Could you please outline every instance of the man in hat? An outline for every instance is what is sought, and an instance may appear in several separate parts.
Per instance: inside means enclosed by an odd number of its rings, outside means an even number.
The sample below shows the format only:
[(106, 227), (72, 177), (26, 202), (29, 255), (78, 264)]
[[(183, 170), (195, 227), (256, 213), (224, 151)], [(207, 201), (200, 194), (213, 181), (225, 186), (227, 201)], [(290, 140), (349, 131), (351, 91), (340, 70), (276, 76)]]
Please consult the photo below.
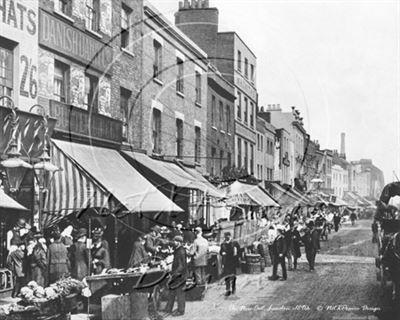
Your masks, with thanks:
[(76, 241), (70, 248), (70, 252), (72, 268), (72, 277), (80, 281), (88, 275), (88, 267), (89, 263), (88, 250), (86, 243), (87, 239), (87, 228), (80, 228), (76, 235)]
[(307, 259), (309, 264), (310, 271), (314, 271), (315, 262), (315, 258), (317, 253), (320, 249), (320, 234), (315, 225), (314, 221), (310, 220), (306, 225), (307, 225), (307, 230), (306, 228), (305, 233), (302, 238), (302, 242), (304, 243), (306, 256)]
[(282, 225), (278, 225), (276, 228), (278, 233), (277, 236), (274, 241), (272, 248), (274, 257), (273, 260), (273, 273), (271, 277), (269, 277), (269, 280), (275, 281), (279, 278), (277, 274), (278, 266), (280, 263), (282, 271), (282, 276), (281, 281), (285, 281), (287, 278), (287, 273), (285, 261), (285, 258), (287, 250), (287, 244), (286, 240), (284, 236), (284, 228), (286, 228)]
[(156, 225), (151, 228), (151, 232), (145, 236), (145, 245), (144, 245), (147, 252), (152, 256), (154, 256), (159, 252), (160, 248), (160, 241), (159, 241), (161, 236), (160, 234), (161, 228), (157, 225)]
[(20, 290), (24, 285), (25, 281), (24, 264), (25, 252), (24, 254), (25, 249), (25, 245), (23, 241), (19, 240), (16, 244), (15, 242), (16, 249), (10, 252), (7, 258), (7, 268), (12, 271), (14, 278), (14, 286), (12, 296), (14, 298), (18, 295)]
[(70, 266), (70, 262), (68, 256), (68, 252), (66, 246), (62, 242), (61, 238), (61, 234), (58, 230), (54, 230), (51, 236), (55, 241), (49, 245), (48, 253), (49, 273), (49, 280), (50, 284), (55, 282), (65, 275), (69, 273)]
[(133, 245), (133, 247), (131, 255), (129, 262), (129, 266), (130, 268), (139, 267), (141, 264), (150, 262), (149, 261), (149, 256), (146, 250), (144, 245), (145, 241), (143, 237), (139, 236), (135, 241)]
[(47, 259), (47, 255), (45, 249), (39, 240), (44, 236), (40, 233), (36, 233), (33, 238), (30, 239), (28, 243), (27, 254), (27, 259), (28, 263), (27, 264), (30, 269), (29, 271), (30, 275), (29, 280), (33, 280), (40, 286), (45, 287), (47, 283), (47, 266), (48, 268)]
[(16, 225), (12, 229), (7, 232), (7, 248), (10, 253), (12, 251), (18, 248), (18, 243), (22, 240), (24, 240), (24, 238), (30, 231), (31, 227), (26, 223), (26, 219), (24, 218), (19, 218), (17, 221)]
[(195, 279), (197, 284), (204, 284), (206, 279), (205, 271), (207, 266), (208, 258), (208, 242), (202, 235), (202, 230), (200, 227), (196, 227), (195, 230), (196, 237), (191, 248), (190, 253), (192, 257), (194, 271)]
[(109, 249), (104, 245), (102, 237), (103, 234), (102, 230), (95, 230), (93, 233), (93, 246), (91, 252), (92, 262), (94, 274), (101, 274), (104, 269), (108, 269), (111, 265), (110, 260), (110, 256)]
[(238, 248), (236, 244), (232, 241), (232, 237), (230, 232), (225, 232), (224, 237), (224, 241), (221, 245), (220, 253), (222, 257), (222, 265), (223, 271), (222, 273), (225, 278), (226, 291), (225, 296), (227, 297), (231, 295), (235, 295), (236, 291), (236, 270), (238, 263)]
[(178, 309), (173, 315), (178, 316), (185, 314), (185, 294), (184, 289), (188, 273), (187, 260), (186, 251), (183, 245), (183, 236), (175, 236), (173, 240), (175, 249), (170, 278), (167, 285), (168, 285), (169, 292), (168, 299), (165, 311), (168, 313), (172, 313), (173, 308), (175, 300), (175, 298), (177, 299)]

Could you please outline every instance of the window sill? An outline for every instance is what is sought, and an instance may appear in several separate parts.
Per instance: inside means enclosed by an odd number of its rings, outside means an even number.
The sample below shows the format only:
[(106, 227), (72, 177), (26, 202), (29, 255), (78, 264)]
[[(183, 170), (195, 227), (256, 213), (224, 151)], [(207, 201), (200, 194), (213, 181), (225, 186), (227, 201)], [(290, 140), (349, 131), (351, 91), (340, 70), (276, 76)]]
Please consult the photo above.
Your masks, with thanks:
[(103, 37), (102, 35), (97, 32), (85, 27), (86, 31), (90, 33), (96, 37), (100, 39), (104, 38)]
[(195, 102), (195, 104), (196, 106), (201, 108), (202, 106), (199, 102)]
[(232, 136), (231, 133), (227, 133), (228, 136)]
[(217, 128), (214, 126), (211, 127), (212, 129), (217, 131)]
[(185, 98), (185, 96), (182, 92), (178, 91), (176, 91), (176, 94), (182, 98)]
[(126, 54), (132, 57), (135, 57), (135, 54), (127, 49), (122, 47), (121, 46), (121, 51)]
[(158, 85), (163, 86), (164, 84), (161, 80), (157, 78), (153, 78), (153, 82), (157, 83)]
[(220, 133), (225, 134), (225, 131), (224, 130), (220, 130)]
[(66, 14), (64, 14), (64, 13), (60, 11), (55, 9), (54, 12), (57, 15), (67, 20), (72, 23), (74, 23), (74, 19)]

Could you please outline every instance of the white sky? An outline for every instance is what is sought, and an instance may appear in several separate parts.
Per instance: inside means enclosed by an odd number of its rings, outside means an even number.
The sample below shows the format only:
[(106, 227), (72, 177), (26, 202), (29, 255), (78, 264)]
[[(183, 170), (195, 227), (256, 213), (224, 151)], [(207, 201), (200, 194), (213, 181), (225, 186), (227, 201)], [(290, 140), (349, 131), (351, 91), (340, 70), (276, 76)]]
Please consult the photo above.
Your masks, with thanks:
[[(400, 1), (353, 1), (328, 0), (324, 1), (216, 0), (210, 0), (210, 5), (219, 8), (220, 31), (236, 31), (257, 56), (257, 86), (259, 94), (259, 106), (280, 103), (284, 110), (289, 111), (292, 105), (297, 106), (305, 120), (305, 125), (313, 140), (319, 140), (322, 148), (340, 149), (340, 132), (346, 132), (346, 151), (348, 160), (357, 160), (361, 158), (372, 158), (374, 163), (384, 171), (386, 183), (393, 180), (393, 170), (400, 178)], [(178, 8), (178, 0), (150, 0), (173, 23), (173, 15)]]

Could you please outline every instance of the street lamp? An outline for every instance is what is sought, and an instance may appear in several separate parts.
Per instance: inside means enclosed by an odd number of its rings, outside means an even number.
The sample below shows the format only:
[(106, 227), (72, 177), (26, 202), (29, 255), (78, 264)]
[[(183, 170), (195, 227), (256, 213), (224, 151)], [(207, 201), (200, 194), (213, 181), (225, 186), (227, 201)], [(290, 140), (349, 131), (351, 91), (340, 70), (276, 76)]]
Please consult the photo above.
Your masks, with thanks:
[(5, 160), (1, 162), (2, 167), (4, 167), (7, 178), (8, 184), (9, 189), (12, 194), (18, 191), (27, 169), (32, 169), (31, 165), (20, 158), (21, 154), (18, 150), (17, 137), (19, 123), (19, 119), (16, 112), (17, 108), (14, 103), (12, 99), (8, 96), (1, 96), (0, 101), (6, 99), (10, 101), (9, 108), (11, 109), (11, 113), (8, 115), (11, 126), (11, 135), (10, 140), (5, 150), (6, 158)]
[(44, 130), (43, 142), (42, 147), (41, 154), (39, 157), (39, 161), (33, 165), (34, 172), (39, 188), (39, 230), (43, 229), (42, 228), (42, 215), (43, 209), (44, 199), (47, 195), (50, 185), (55, 173), (61, 170), (60, 168), (50, 162), (51, 159), (49, 154), (48, 143), (49, 138), (48, 133), (48, 115), (46, 115), (45, 109), (42, 105), (36, 104), (31, 107), (29, 111), (32, 112), (35, 108), (39, 108), (41, 110), (38, 114), (42, 116), (42, 121), (41, 125)]

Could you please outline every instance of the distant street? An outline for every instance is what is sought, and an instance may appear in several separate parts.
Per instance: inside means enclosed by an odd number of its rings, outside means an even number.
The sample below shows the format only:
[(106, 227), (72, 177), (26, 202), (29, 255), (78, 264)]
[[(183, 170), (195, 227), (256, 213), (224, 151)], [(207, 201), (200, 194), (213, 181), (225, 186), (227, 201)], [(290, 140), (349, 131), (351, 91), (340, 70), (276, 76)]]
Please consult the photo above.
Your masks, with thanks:
[(271, 274), (271, 267), (267, 268), (265, 273), (258, 275), (245, 274), (238, 276), (238, 286), (237, 299), (231, 298), (225, 300), (223, 283), (213, 284), (209, 289), (203, 302), (188, 302), (186, 314), (180, 319), (229, 319), (240, 320), (249, 319), (288, 320), (329, 319), (393, 319), (393, 314), (389, 304), (388, 295), (382, 298), (379, 283), (376, 279), (374, 258), (377, 247), (371, 241), (370, 221), (358, 221), (356, 226), (344, 225), (338, 233), (332, 232), (327, 242), (321, 242), (321, 252), (317, 257), (317, 263), (315, 272), (309, 272), (303, 253), (298, 271), (290, 272), (286, 282), (270, 282), (267, 277)]

